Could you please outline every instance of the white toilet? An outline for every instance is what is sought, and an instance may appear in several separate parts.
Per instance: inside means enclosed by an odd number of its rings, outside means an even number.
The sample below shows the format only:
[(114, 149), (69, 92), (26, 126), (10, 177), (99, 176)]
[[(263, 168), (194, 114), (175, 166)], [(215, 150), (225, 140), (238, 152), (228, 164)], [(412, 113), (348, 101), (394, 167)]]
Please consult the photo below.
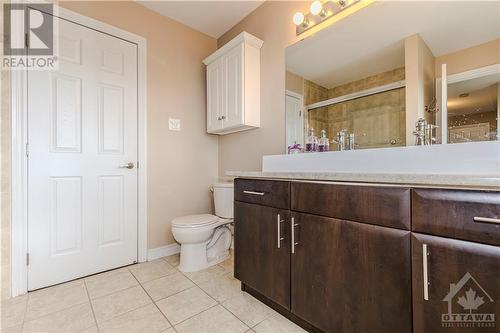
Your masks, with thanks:
[(206, 214), (191, 215), (175, 218), (172, 222), (172, 232), (175, 239), (181, 246), (179, 270), (186, 272), (191, 272), (198, 271), (219, 263), (227, 259), (229, 255), (229, 250), (232, 240), (232, 236), (228, 225), (233, 222), (233, 200), (234, 196), (232, 183), (218, 183), (213, 186), (213, 192), (215, 211), (216, 215)]

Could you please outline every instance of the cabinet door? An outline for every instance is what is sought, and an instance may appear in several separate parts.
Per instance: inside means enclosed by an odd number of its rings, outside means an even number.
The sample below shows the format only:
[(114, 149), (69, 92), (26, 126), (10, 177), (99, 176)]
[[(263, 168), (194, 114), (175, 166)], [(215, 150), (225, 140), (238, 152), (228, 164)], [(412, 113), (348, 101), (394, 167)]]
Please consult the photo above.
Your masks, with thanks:
[(451, 332), (498, 332), (500, 312), (500, 247), (440, 237), (417, 234), (413, 233), (412, 237), (413, 311), (414, 333)]
[(224, 68), (224, 114), (223, 125), (225, 129), (235, 127), (244, 124), (243, 103), (243, 49), (244, 45), (239, 45), (231, 50), (223, 56)]
[(295, 224), (294, 240), (297, 244), (291, 256), (291, 294), (292, 302), (291, 309), (293, 313), (325, 332), (411, 332), (411, 292), (410, 233), (407, 231), (293, 212), (291, 222)]
[(235, 201), (235, 277), (244, 283), (280, 305), (289, 309), (290, 305), (290, 264), (289, 241), (289, 211)]
[(222, 123), (221, 117), (223, 114), (223, 63), (222, 59), (219, 59), (207, 66), (207, 132), (211, 133), (222, 129), (223, 121)]

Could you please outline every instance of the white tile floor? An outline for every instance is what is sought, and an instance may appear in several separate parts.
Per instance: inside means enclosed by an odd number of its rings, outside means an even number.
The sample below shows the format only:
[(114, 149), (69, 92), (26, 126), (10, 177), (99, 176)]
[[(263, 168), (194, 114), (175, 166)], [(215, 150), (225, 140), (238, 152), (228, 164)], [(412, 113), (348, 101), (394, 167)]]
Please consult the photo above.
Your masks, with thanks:
[(2, 302), (1, 315), (1, 332), (163, 332), (167, 333), (182, 332), (304, 332), (303, 330), (256, 299), (241, 291), (239, 281), (233, 278), (233, 257), (222, 263), (199, 272), (184, 274), (176, 269), (179, 259), (178, 254), (153, 261), (118, 269), (34, 292)]

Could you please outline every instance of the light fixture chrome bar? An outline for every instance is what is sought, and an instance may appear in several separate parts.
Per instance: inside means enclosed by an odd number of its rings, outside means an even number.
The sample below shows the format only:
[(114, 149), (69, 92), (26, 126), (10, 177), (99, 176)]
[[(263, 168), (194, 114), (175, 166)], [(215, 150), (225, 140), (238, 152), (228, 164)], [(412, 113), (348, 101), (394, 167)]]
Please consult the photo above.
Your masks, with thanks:
[(360, 1), (361, 0), (335, 0), (333, 1), (327, 1), (323, 3), (323, 9), (322, 14), (316, 15), (309, 13), (305, 14), (304, 18), (304, 24), (296, 25), (296, 35), (299, 35), (328, 19), (334, 16)]
[(396, 82), (372, 88), (349, 94), (344, 95), (319, 102), (306, 106), (306, 110), (310, 110), (331, 105), (364, 97), (387, 91), (398, 89), (406, 86), (405, 80), (401, 80)]

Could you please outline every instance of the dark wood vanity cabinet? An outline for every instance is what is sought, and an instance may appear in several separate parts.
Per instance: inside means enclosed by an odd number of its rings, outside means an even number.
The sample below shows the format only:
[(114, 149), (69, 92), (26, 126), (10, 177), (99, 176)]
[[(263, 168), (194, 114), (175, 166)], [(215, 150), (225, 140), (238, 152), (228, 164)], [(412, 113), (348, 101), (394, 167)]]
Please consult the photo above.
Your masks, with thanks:
[[(499, 332), (500, 299), (500, 192), (440, 189), (414, 189), (412, 197), (412, 271), (413, 305), (413, 325), (415, 333), (434, 332)], [(476, 315), (494, 314), (495, 323), (488, 321), (485, 315), (480, 321)], [(475, 315), (464, 319), (462, 315)]]
[(317, 215), (333, 217), (346, 220), (410, 230), (410, 189), (405, 187), (373, 186), (362, 185), (358, 186), (321, 183), (296, 182), (292, 183), (291, 190), (292, 210)]
[(289, 182), (236, 179), (235, 184), (235, 195), (234, 218), (238, 223), (234, 233), (235, 251), (235, 277), (247, 285), (286, 309), (290, 309), (290, 243), (289, 239), (290, 231), (289, 191), (290, 186)]
[[(308, 330), (328, 332), (416, 332), (498, 332), (500, 306), (500, 192), (429, 189), (413, 189), (401, 186), (375, 186), (265, 180), (235, 179), (235, 276), (249, 292)], [(468, 324), (450, 322), (449, 314), (494, 314), (495, 327), (488, 329), (489, 322), (474, 323), (476, 328), (464, 327)]]
[(401, 230), (306, 214), (292, 212), (292, 223), (295, 223), (295, 247), (291, 257), (291, 309), (294, 314), (325, 332), (411, 332), (411, 265), (409, 256), (410, 252), (410, 232)]
[(289, 227), (289, 211), (281, 209), (236, 201), (235, 206), (235, 221), (239, 221), (235, 231), (234, 239), (235, 245), (235, 277), (249, 286), (285, 308), (290, 309), (290, 290)]
[[(500, 313), (500, 247), (459, 240), (414, 233), (412, 237), (412, 262), (413, 272), (412, 276), (413, 300), (413, 332), (418, 333), (449, 332), (498, 332), (499, 328), (498, 317)], [(469, 314), (473, 315), (464, 324), (459, 316)], [(486, 318), (485, 314), (494, 314), (493, 323)], [(482, 320), (476, 321), (478, 315), (484, 315)]]
[[(412, 197), (412, 230), (415, 232), (466, 240), (500, 246), (500, 210), (500, 192), (488, 191), (458, 190), (442, 189), (414, 189)], [(497, 220), (496, 224), (493, 220)]]

